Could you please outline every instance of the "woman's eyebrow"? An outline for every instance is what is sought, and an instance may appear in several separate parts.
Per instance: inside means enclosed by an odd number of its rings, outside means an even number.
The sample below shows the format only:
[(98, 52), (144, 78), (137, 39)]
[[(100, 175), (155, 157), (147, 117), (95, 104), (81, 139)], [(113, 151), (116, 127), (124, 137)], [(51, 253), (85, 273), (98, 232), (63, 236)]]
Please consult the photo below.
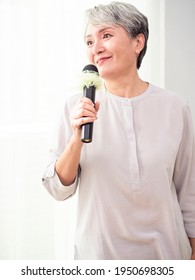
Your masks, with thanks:
[[(114, 30), (114, 28), (112, 27), (104, 27), (102, 28), (101, 29), (97, 31), (97, 33), (101, 33), (107, 30), (111, 30), (109, 29)], [(84, 37), (87, 38), (94, 36), (91, 34), (88, 34)]]

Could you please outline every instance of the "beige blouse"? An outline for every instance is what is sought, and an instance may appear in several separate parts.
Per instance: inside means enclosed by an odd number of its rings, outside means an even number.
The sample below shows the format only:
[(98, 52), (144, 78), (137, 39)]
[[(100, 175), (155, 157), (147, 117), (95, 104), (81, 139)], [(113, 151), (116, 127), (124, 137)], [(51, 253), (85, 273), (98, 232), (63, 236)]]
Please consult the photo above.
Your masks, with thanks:
[(43, 184), (52, 196), (58, 200), (64, 200), (73, 195), (78, 188), (78, 212), (75, 242), (75, 259), (162, 259), (190, 259), (191, 249), (188, 237), (195, 237), (195, 156), (194, 133), (188, 105), (176, 94), (150, 84), (148, 88), (142, 95), (130, 99), (117, 96), (107, 92), (103, 89), (96, 93), (96, 100), (100, 101), (100, 110), (98, 114), (98, 119), (94, 124), (93, 142), (83, 146), (77, 178), (71, 186), (63, 186), (54, 170), (55, 162), (63, 151), (71, 136), (72, 132), (69, 121), (69, 114), (79, 95), (72, 96), (67, 99), (61, 119), (57, 127), (58, 131), (55, 136), (55, 140), (50, 152), (50, 161), (43, 177)]

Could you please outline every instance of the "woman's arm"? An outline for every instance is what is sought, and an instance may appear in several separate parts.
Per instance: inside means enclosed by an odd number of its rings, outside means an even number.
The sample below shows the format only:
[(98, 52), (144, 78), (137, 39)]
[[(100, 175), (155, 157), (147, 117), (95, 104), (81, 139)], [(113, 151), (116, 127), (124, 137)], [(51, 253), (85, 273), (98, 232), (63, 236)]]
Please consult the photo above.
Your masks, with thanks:
[[(174, 181), (181, 210), (185, 227), (186, 232), (189, 237), (195, 237), (195, 183), (194, 185), (195, 179), (195, 153), (194, 130), (189, 107), (186, 105), (183, 109), (183, 123), (182, 138), (180, 144), (179, 150), (177, 156), (174, 172)], [(192, 254), (191, 258), (195, 260), (195, 238), (189, 238), (192, 249)]]
[(55, 170), (61, 182), (64, 186), (68, 186), (72, 184), (73, 184), (78, 172), (78, 168), (79, 164), (81, 151), (83, 144), (81, 141), (80, 137), (75, 137), (77, 136), (73, 135), (70, 140), (64, 151), (57, 161), (55, 166)]
[(97, 113), (99, 109), (99, 102), (96, 102), (95, 107), (91, 100), (85, 97), (81, 97), (74, 106), (72, 111), (70, 115), (70, 120), (73, 131), (73, 134), (71, 138), (64, 151), (57, 161), (55, 166), (55, 170), (61, 182), (65, 186), (70, 186), (74, 181), (78, 172), (79, 163), (80, 159), (81, 151), (83, 146), (83, 142), (81, 140), (81, 126), (86, 123), (93, 122), (97, 119)]

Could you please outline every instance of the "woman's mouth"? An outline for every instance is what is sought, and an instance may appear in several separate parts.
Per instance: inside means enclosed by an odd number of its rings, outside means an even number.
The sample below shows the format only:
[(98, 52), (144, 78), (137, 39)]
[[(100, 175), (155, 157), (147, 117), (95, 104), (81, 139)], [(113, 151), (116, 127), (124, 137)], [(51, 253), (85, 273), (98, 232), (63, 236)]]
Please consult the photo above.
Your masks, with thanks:
[(105, 57), (101, 57), (97, 60), (97, 64), (100, 65), (101, 65), (105, 62), (111, 58), (111, 56), (107, 56)]

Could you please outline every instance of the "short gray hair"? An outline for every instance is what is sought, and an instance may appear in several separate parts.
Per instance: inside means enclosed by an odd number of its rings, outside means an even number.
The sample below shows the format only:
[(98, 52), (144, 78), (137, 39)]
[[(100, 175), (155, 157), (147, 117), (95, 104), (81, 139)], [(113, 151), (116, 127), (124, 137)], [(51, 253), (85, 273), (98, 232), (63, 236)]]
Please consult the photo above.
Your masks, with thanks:
[(142, 60), (146, 52), (147, 48), (147, 43), (149, 34), (148, 23), (147, 17), (140, 12), (132, 5), (127, 3), (121, 2), (116, 2), (114, 1), (107, 5), (103, 5), (101, 4), (93, 8), (86, 11), (87, 24), (97, 25), (104, 24), (112, 24), (116, 25), (121, 26), (126, 30), (131, 38), (134, 38), (140, 34), (143, 34), (145, 38), (145, 43), (144, 47), (140, 53), (137, 62), (137, 68), (139, 69), (141, 65)]

